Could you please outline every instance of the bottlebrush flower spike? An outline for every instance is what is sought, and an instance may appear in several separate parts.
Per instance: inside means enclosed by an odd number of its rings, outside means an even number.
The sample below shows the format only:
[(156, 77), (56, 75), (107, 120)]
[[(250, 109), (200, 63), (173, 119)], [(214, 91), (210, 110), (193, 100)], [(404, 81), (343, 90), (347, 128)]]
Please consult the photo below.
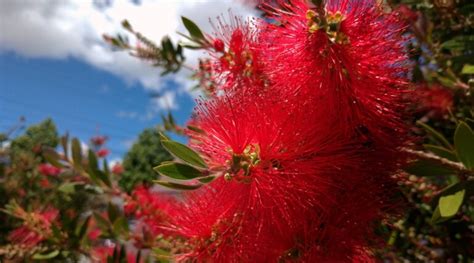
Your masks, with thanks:
[(15, 211), (15, 215), (25, 221), (22, 226), (14, 230), (10, 233), (8, 238), (12, 243), (21, 244), (25, 246), (30, 248), (35, 246), (52, 235), (51, 225), (55, 222), (54, 221), (60, 212), (57, 209), (53, 208), (48, 209), (43, 212), (33, 212), (29, 213), (18, 207)]
[[(316, 8), (305, 1), (280, 1), (281, 9), (268, 5), (266, 9), (270, 18), (277, 22), (271, 25), (263, 21), (261, 27), (266, 29), (261, 35), (266, 45), (261, 46), (265, 51), (265, 58), (269, 77), (272, 83), (291, 83), (291, 88), (287, 92), (298, 93), (302, 98), (311, 97), (321, 98), (318, 104), (333, 108), (330, 118), (339, 120), (340, 129), (346, 129), (348, 133), (356, 133), (360, 137), (359, 127), (368, 132), (373, 142), (389, 142), (396, 138), (394, 144), (400, 144), (403, 138), (404, 131), (400, 122), (400, 112), (402, 112), (401, 95), (407, 91), (407, 71), (409, 62), (405, 46), (406, 40), (402, 35), (406, 27), (396, 13), (385, 13), (382, 6), (373, 0), (356, 1), (352, 0), (330, 0), (324, 3), (321, 8)], [(385, 145), (390, 149), (392, 145)]]
[[(259, 92), (247, 97), (246, 88), (241, 88), (243, 92), (215, 98), (206, 102), (200, 102), (193, 125), (200, 127), (205, 133), (193, 133), (191, 146), (203, 154), (210, 169), (220, 176), (208, 186), (189, 194), (181, 204), (177, 204), (167, 226), (162, 227), (173, 232), (175, 236), (186, 239), (190, 249), (179, 256), (180, 260), (191, 259), (221, 261), (271, 261), (284, 260), (288, 257), (302, 257), (303, 253), (309, 251), (307, 245), (313, 243), (314, 236), (311, 229), (321, 231), (320, 225), (324, 224), (324, 215), (329, 213), (336, 201), (330, 192), (338, 186), (332, 185), (332, 178), (342, 170), (347, 171), (356, 164), (347, 155), (348, 149), (342, 149), (338, 133), (330, 130), (326, 126), (307, 125), (318, 121), (324, 111), (289, 97), (282, 103), (282, 96), (275, 92)], [(258, 89), (248, 88), (254, 92)]]
[(38, 166), (38, 170), (42, 175), (49, 176), (56, 176), (61, 173), (61, 169), (56, 167), (49, 164), (41, 164)]
[(212, 43), (208, 49), (210, 54), (214, 58), (212, 68), (214, 74), (219, 88), (228, 91), (235, 87), (237, 82), (244, 84), (257, 83), (264, 86), (266, 79), (262, 70), (263, 65), (260, 56), (261, 51), (257, 48), (259, 44), (257, 42), (257, 33), (253, 28), (252, 21), (242, 22), (240, 18), (234, 17), (230, 14), (230, 22), (226, 23), (222, 17), (218, 19), (217, 24), (213, 25), (215, 31), (214, 36), (209, 37)]

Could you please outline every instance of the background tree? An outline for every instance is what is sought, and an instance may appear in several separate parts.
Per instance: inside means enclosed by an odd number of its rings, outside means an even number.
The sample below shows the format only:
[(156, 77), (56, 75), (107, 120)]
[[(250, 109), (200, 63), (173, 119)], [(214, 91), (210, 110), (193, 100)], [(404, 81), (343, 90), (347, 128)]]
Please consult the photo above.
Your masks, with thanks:
[(143, 182), (145, 183), (149, 183), (159, 177), (156, 172), (153, 171), (153, 168), (162, 162), (167, 161), (172, 159), (171, 155), (165, 150), (161, 144), (159, 133), (157, 129), (151, 128), (143, 130), (138, 139), (134, 144), (124, 158), (123, 165), (125, 171), (121, 176), (119, 183), (120, 187), (128, 192), (132, 190), (136, 185)]

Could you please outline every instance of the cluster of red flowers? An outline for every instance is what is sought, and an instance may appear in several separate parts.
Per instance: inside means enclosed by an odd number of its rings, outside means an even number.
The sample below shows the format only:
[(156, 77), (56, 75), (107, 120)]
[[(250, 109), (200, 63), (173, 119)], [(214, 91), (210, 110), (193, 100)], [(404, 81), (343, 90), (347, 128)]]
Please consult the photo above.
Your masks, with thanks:
[(49, 176), (56, 176), (61, 173), (61, 169), (59, 168), (46, 163), (42, 164), (41, 163), (38, 167), (38, 172), (42, 174), (42, 175)]
[[(189, 260), (225, 262), (270, 262), (296, 260), (306, 262), (372, 262), (371, 248), (377, 243), (373, 231), (374, 224), (383, 219), (394, 206), (390, 189), (395, 186), (391, 175), (397, 170), (404, 157), (398, 150), (405, 142), (406, 128), (402, 120), (403, 96), (407, 89), (408, 59), (405, 48), (403, 19), (396, 13), (389, 13), (375, 0), (329, 0), (320, 6), (302, 0), (265, 2), (262, 7), (268, 16), (265, 20), (242, 23), (237, 19), (229, 25), (220, 22), (208, 48), (212, 54), (217, 90), (210, 99), (198, 102), (192, 125), (200, 128), (205, 133), (189, 131), (191, 147), (203, 155), (210, 171), (220, 171), (217, 179), (173, 202), (142, 200), (138, 202), (160, 210), (160, 218), (154, 221), (155, 228), (168, 237), (186, 241), (186, 247), (176, 256), (176, 260)], [(136, 191), (135, 197), (139, 199), (143, 196)]]
[(16, 216), (24, 220), (23, 225), (16, 229), (12, 231), (9, 235), (9, 239), (12, 243), (16, 244), (20, 244), (26, 247), (30, 248), (35, 246), (39, 243), (48, 238), (52, 235), (52, 231), (51, 227), (60, 212), (57, 209), (53, 208), (46, 210), (42, 212), (34, 212), (28, 213), (22, 209), (19, 208), (14, 211)]
[(96, 153), (99, 158), (104, 158), (110, 154), (110, 152), (107, 148), (103, 148), (103, 147), (108, 139), (108, 137), (99, 135), (98, 136), (92, 137), (90, 140), (92, 145), (95, 150), (96, 148)]

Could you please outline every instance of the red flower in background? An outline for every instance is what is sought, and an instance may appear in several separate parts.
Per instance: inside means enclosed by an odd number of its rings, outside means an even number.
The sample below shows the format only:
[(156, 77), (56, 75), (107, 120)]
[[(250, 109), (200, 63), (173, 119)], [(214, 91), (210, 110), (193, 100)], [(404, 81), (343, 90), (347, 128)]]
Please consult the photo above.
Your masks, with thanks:
[(99, 147), (103, 146), (108, 139), (108, 137), (104, 136), (96, 136), (91, 138), (91, 142), (94, 146)]
[(452, 108), (454, 104), (453, 99), (453, 92), (448, 88), (438, 85), (429, 86), (425, 85), (422, 85), (415, 90), (416, 98), (417, 105), (419, 105), (418, 110), (427, 114), (431, 117), (439, 118), (449, 113)]
[(14, 230), (9, 234), (8, 239), (13, 243), (19, 244), (23, 245), (27, 247), (33, 247), (35, 246), (52, 235), (51, 225), (53, 224), (59, 213), (58, 209), (52, 208), (48, 209), (43, 212), (34, 212), (28, 213), (20, 208), (15, 211), (17, 217), (21, 218), (24, 221), (22, 226)]
[(39, 165), (38, 168), (39, 173), (46, 176), (56, 176), (60, 174), (61, 172), (61, 168), (56, 167), (46, 163), (43, 163)]
[(110, 151), (108, 149), (104, 148), (102, 149), (101, 149), (96, 152), (98, 157), (103, 158), (109, 155)]
[(123, 173), (124, 171), (124, 169), (121, 163), (117, 163), (115, 164), (114, 164), (111, 170), (112, 172), (113, 173), (117, 175), (119, 175)]

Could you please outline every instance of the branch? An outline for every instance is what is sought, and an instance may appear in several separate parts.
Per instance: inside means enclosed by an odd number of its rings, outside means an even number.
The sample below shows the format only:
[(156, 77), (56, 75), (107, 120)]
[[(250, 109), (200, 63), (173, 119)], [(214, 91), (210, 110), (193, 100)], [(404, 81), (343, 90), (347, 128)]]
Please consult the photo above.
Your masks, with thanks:
[(461, 180), (466, 180), (470, 178), (472, 176), (474, 176), (474, 171), (465, 168), (463, 164), (459, 162), (455, 162), (438, 156), (427, 152), (414, 150), (406, 148), (402, 148), (402, 151), (418, 159), (430, 161), (437, 163), (443, 166), (448, 167), (458, 172), (459, 176)]

